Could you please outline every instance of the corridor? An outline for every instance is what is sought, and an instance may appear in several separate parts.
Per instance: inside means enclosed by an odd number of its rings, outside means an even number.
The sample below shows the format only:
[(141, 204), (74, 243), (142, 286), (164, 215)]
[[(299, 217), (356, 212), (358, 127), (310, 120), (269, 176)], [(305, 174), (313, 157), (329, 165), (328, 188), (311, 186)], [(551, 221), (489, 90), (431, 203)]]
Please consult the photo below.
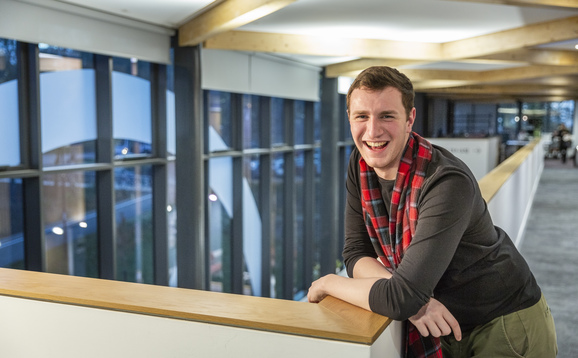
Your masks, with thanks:
[(538, 186), (529, 216), (523, 241), (520, 247), (547, 299), (555, 320), (559, 351), (558, 358), (578, 358), (578, 305), (576, 301), (578, 293), (578, 168), (574, 168), (570, 160), (565, 165), (558, 160), (545, 160), (545, 167)]

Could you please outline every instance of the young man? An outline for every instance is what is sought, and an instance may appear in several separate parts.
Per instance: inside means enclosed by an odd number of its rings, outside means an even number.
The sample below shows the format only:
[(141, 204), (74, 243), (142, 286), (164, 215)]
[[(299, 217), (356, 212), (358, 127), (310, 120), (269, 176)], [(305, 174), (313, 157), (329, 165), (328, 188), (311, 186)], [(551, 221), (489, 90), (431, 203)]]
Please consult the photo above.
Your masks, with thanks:
[(439, 357), (442, 349), (444, 357), (555, 357), (557, 353), (554, 323), (546, 302), (527, 264), (505, 232), (493, 224), (475, 178), (466, 165), (445, 149), (433, 145), (412, 131), (415, 115), (413, 86), (406, 76), (389, 67), (371, 67), (362, 72), (351, 85), (347, 97), (347, 109), (352, 134), (356, 147), (351, 156), (348, 168), (344, 258), (349, 278), (333, 275), (324, 276), (312, 284), (308, 296), (309, 302), (317, 302), (330, 295), (396, 320), (408, 320), (406, 336), (406, 356)]

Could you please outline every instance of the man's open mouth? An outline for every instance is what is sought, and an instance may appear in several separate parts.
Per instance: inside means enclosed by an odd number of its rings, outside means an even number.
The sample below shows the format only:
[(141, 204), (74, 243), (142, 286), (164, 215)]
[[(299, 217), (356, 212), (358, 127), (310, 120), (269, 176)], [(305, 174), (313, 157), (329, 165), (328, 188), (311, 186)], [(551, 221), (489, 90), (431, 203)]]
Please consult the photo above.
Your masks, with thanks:
[(369, 149), (374, 150), (379, 150), (385, 148), (389, 142), (370, 142), (366, 141), (364, 142)]

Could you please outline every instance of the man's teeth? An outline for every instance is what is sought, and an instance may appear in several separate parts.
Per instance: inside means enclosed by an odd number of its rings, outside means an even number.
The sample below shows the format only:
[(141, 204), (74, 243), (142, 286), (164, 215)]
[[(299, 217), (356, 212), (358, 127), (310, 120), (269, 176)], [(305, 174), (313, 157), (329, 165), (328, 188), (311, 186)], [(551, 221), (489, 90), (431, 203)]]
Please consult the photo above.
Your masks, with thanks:
[(385, 146), (387, 142), (366, 142), (367, 145), (371, 147), (381, 147)]

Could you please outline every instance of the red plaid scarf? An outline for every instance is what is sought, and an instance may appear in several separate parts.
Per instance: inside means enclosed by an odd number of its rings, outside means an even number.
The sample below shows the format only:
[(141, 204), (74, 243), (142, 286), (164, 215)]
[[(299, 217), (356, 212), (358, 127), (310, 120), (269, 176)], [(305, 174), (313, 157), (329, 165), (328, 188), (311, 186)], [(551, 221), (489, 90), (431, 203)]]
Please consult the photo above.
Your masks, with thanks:
[[(371, 240), (381, 261), (391, 272), (395, 270), (401, 261), (414, 235), (418, 216), (417, 202), (424, 179), (427, 167), (431, 160), (432, 152), (431, 144), (413, 131), (410, 136), (399, 167), (392, 196), (389, 218), (383, 200), (377, 175), (373, 168), (369, 167), (363, 159), (359, 160), (363, 213), (367, 229)], [(405, 357), (442, 357), (440, 339), (431, 336), (422, 337), (416, 327), (408, 321), (406, 325), (405, 346)]]

